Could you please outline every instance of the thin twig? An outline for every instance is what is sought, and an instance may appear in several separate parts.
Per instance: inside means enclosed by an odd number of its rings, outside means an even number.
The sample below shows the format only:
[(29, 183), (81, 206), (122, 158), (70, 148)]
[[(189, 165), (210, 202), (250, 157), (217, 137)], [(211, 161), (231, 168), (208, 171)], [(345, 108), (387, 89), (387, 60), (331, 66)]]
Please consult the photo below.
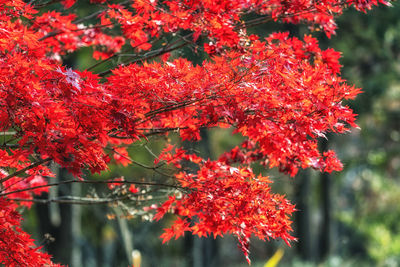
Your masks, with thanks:
[(123, 155), (115, 150), (116, 149), (106, 147), (106, 149), (108, 149), (112, 151), (122, 157), (143, 168), (152, 170), (157, 173), (163, 176), (169, 177), (173, 178), (175, 176), (168, 174), (164, 173), (158, 170), (158, 168), (162, 167), (165, 164), (154, 166), (148, 166), (142, 163), (136, 161), (130, 158)]

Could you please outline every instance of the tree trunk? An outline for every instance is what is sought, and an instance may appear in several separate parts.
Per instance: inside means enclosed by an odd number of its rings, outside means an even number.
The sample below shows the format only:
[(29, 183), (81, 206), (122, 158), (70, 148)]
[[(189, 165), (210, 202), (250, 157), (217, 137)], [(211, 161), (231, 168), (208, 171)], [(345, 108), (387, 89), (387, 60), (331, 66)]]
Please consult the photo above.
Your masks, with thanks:
[[(319, 238), (319, 261), (321, 262), (327, 259), (329, 255), (331, 250), (332, 234), (332, 206), (331, 201), (332, 203), (331, 190), (332, 192), (331, 183), (331, 176), (327, 172), (321, 173), (320, 178), (321, 210), (321, 222)], [(328, 148), (328, 141), (324, 139), (321, 143), (321, 151), (326, 151)]]
[[(37, 205), (36, 208), (39, 224), (39, 231), (42, 237), (45, 237), (45, 249), (53, 256), (54, 262), (65, 264), (72, 266), (72, 262), (71, 261), (73, 240), (72, 235), (72, 206), (63, 204), (52, 203), (51, 205)], [(69, 185), (62, 185), (57, 189), (53, 189), (47, 194), (41, 196), (47, 199), (48, 198), (59, 197), (63, 195), (70, 195), (71, 189)], [(66, 180), (67, 171), (63, 169), (58, 169), (58, 174), (56, 179), (60, 181)]]
[(303, 260), (309, 261), (313, 260), (312, 248), (311, 229), (310, 210), (311, 212), (310, 201), (310, 173), (308, 170), (304, 170), (296, 179), (297, 180), (296, 195), (296, 205), (297, 211), (295, 214), (295, 220), (296, 238), (298, 238), (297, 249), (298, 253)]

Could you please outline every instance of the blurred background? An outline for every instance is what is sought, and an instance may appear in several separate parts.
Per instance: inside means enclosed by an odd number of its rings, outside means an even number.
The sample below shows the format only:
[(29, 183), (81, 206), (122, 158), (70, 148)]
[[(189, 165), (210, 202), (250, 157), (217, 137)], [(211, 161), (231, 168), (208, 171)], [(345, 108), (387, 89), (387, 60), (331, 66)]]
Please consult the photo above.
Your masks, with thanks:
[[(334, 148), (344, 164), (344, 171), (337, 173), (323, 174), (309, 170), (302, 171), (294, 178), (254, 165), (256, 170), (272, 177), (275, 192), (283, 193), (297, 205), (298, 210), (293, 217), (294, 235), (300, 240), (289, 247), (281, 241), (262, 242), (257, 240), (252, 240), (251, 253), (252, 265), (268, 267), (279, 266), (400, 266), (400, 3), (394, 2), (392, 8), (379, 7), (365, 14), (349, 8), (338, 20), (338, 33), (329, 40), (321, 31), (312, 33), (319, 38), (322, 49), (330, 47), (342, 52), (342, 75), (351, 84), (363, 89), (363, 94), (349, 104), (358, 115), (358, 124), (361, 129), (354, 129), (347, 135), (329, 135), (327, 140), (321, 140), (321, 148)], [(136, 206), (122, 207), (106, 205), (80, 206), (53, 203), (49, 205), (37, 205), (24, 213), (25, 217), (24, 226), (53, 255), (55, 261), (74, 267), (111, 266), (131, 266), (140, 257), (142, 267), (152, 266), (181, 267), (248, 266), (233, 237), (219, 238), (196, 238), (188, 235), (178, 240), (162, 245), (159, 236), (171, 221), (167, 218), (159, 222), (151, 222), (151, 217), (133, 212)], [(234, 136), (227, 130), (214, 130), (202, 133), (203, 140), (196, 144), (184, 144), (187, 148), (196, 150), (206, 157), (215, 158), (224, 151), (238, 144), (240, 137)], [(89, 179), (108, 179), (122, 176), (140, 179), (157, 178), (155, 173), (133, 166), (112, 166), (110, 171)], [(275, 31), (289, 31), (291, 35), (300, 37), (309, 32), (306, 26), (271, 23), (248, 30), (263, 37)], [(146, 148), (158, 152), (166, 140), (153, 138), (146, 147), (141, 144), (134, 144), (129, 149), (130, 156), (140, 162), (152, 162), (153, 158)], [(80, 185), (65, 185), (51, 191), (46, 198), (51, 196), (101, 194), (102, 188), (93, 188)], [(90, 49), (84, 49), (65, 58), (65, 65), (83, 70), (94, 64)], [(198, 64), (206, 58), (201, 52), (195, 53), (191, 48), (186, 48), (171, 57), (183, 56)], [(79, 10), (81, 16), (95, 11), (86, 1), (80, 1), (72, 8)], [(59, 180), (68, 179), (69, 174), (55, 166)], [(98, 73), (118, 62), (113, 60), (94, 69)], [(156, 202), (163, 192), (159, 191), (151, 200)]]

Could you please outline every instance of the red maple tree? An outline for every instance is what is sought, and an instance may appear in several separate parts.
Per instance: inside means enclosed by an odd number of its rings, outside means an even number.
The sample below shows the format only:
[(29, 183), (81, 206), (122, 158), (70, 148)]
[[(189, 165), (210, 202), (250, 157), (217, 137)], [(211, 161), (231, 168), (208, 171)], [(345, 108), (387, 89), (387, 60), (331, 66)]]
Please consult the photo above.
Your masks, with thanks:
[[(317, 39), (307, 34), (301, 40), (286, 33), (272, 33), (266, 40), (246, 33), (248, 28), (270, 21), (308, 24), (312, 30), (323, 30), (329, 36), (335, 33), (335, 18), (347, 7), (352, 6), (363, 12), (380, 3), (390, 5), (384, 0), (321, 0), (317, 1), (245, 0), (137, 0), (110, 4), (105, 0), (91, 0), (92, 5), (100, 6), (96, 12), (83, 17), (73, 13), (76, 0), (42, 1), (0, 0), (0, 130), (5, 134), (0, 146), (0, 262), (9, 266), (53, 266), (49, 256), (36, 248), (29, 236), (19, 228), (20, 216), (16, 210), (19, 205), (31, 206), (35, 196), (60, 183), (51, 183), (52, 173), (47, 164), (54, 162), (67, 169), (77, 177), (72, 182), (95, 182), (82, 178), (82, 170), (87, 169), (94, 173), (106, 170), (112, 160), (125, 165), (133, 163), (157, 172), (168, 165), (174, 168), (173, 180), (166, 180), (162, 185), (177, 189), (162, 204), (148, 208), (158, 221), (168, 212), (176, 215), (175, 223), (161, 235), (165, 242), (189, 232), (199, 236), (232, 234), (238, 237), (240, 247), (248, 260), (249, 239), (253, 235), (261, 239), (280, 238), (288, 243), (292, 240), (290, 216), (296, 208), (282, 196), (271, 192), (269, 178), (255, 174), (251, 168), (251, 163), (258, 162), (294, 176), (300, 168), (312, 168), (329, 172), (343, 168), (333, 151), (318, 151), (317, 141), (328, 132), (343, 133), (356, 126), (354, 112), (342, 102), (353, 98), (361, 91), (340, 78), (339, 53), (332, 49), (320, 50)], [(230, 128), (244, 138), (244, 142), (213, 161), (185, 151), (177, 145), (167, 144), (152, 166), (145, 166), (130, 159), (125, 146), (154, 135), (167, 136), (177, 132), (181, 140), (200, 141), (200, 130), (215, 127)], [(91, 70), (81, 71), (63, 67), (62, 57), (83, 47), (93, 47), (93, 57), (99, 61), (92, 69), (102, 64), (116, 62), (110, 69), (98, 74)], [(195, 51), (205, 51), (210, 57), (200, 65), (194, 65), (188, 60), (169, 54), (189, 45)], [(142, 182), (116, 179), (104, 181), (113, 190), (129, 185), (123, 194), (128, 198), (134, 198), (140, 191), (134, 186)], [(190, 162), (198, 167), (196, 172), (188, 171), (183, 162)], [(257, 14), (256, 18), (244, 20), (246, 14)], [(60, 3), (64, 6), (63, 12), (55, 11)]]

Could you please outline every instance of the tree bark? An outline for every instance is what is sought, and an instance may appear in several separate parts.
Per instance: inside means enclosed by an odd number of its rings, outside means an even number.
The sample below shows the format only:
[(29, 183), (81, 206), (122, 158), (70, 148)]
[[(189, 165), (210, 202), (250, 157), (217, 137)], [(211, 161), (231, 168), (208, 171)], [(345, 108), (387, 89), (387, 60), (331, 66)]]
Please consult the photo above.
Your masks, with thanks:
[(304, 170), (297, 178), (296, 197), (296, 205), (297, 211), (295, 214), (295, 220), (296, 238), (298, 238), (297, 249), (298, 253), (303, 260), (308, 261), (312, 261), (313, 259), (312, 247), (311, 228), (311, 223), (310, 216), (311, 212), (310, 201), (310, 173), (308, 170)]
[[(331, 178), (330, 174), (325, 172), (320, 174), (320, 182), (321, 212), (321, 219), (319, 239), (319, 261), (321, 262), (327, 259), (329, 255), (331, 250), (332, 236), (332, 197)], [(328, 148), (328, 141), (324, 139), (321, 143), (321, 151), (326, 151)]]
[[(37, 205), (36, 210), (38, 217), (40, 235), (45, 238), (45, 249), (53, 256), (54, 262), (65, 264), (72, 266), (72, 262), (71, 261), (73, 240), (72, 235), (72, 206), (70, 205), (52, 203), (55, 205)], [(63, 185), (58, 188), (58, 191), (50, 191), (50, 193), (42, 195), (43, 198), (66, 195), (70, 195), (71, 189), (69, 185)], [(68, 174), (66, 170), (59, 168), (57, 178), (60, 181), (65, 180)]]

